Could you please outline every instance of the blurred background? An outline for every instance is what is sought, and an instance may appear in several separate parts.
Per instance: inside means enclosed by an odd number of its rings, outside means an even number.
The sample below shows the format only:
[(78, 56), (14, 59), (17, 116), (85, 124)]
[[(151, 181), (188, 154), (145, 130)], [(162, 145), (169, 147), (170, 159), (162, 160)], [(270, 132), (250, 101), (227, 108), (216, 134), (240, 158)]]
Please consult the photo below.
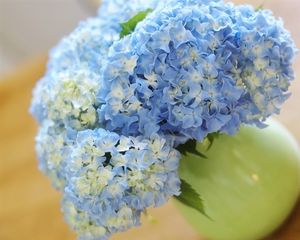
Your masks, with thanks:
[(91, 15), (95, 14), (99, 1), (95, 0), (0, 0), (0, 74), (13, 69), (13, 67), (37, 55), (45, 52), (59, 41), (60, 38), (74, 29), (80, 20), (84, 19)]
[[(64, 36), (71, 32), (81, 20), (96, 14), (99, 0), (0, 0), (0, 157), (0, 240), (74, 240), (75, 236), (66, 225), (60, 212), (60, 194), (53, 189), (45, 176), (37, 170), (37, 163), (34, 150), (34, 137), (38, 128), (28, 113), (32, 89), (38, 79), (44, 74), (47, 52), (53, 46)], [(115, 237), (114, 240), (201, 240), (199, 236), (181, 216), (170, 203), (162, 208), (151, 210), (151, 215), (160, 220), (158, 225), (146, 221), (143, 227)], [(232, 0), (236, 3), (246, 3), (258, 6), (264, 3), (264, 7), (272, 9), (275, 15), (284, 19), (286, 28), (290, 30), (298, 48), (300, 48), (300, 0)], [(293, 84), (291, 88), (293, 95), (284, 106), (280, 116), (276, 116), (294, 135), (300, 144), (300, 113), (299, 109), (300, 95), (300, 58), (298, 54), (295, 64), (295, 71), (298, 78)], [(293, 214), (284, 226), (273, 236), (268, 240), (300, 240), (300, 202)], [(180, 227), (174, 229), (174, 225)]]

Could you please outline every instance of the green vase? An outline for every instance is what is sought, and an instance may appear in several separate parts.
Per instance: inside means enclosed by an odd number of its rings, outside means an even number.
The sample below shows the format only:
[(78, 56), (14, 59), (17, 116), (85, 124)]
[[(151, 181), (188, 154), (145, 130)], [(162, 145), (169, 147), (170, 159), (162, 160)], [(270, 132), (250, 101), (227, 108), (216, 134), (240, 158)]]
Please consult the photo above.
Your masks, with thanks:
[(181, 178), (187, 181), (201, 195), (204, 202), (206, 212), (210, 219), (193, 209), (175, 201), (183, 216), (199, 231), (200, 235), (212, 240), (256, 240), (261, 239), (271, 233), (282, 224), (294, 207), (300, 193), (300, 154), (298, 146), (295, 140), (284, 127), (272, 119), (268, 127), (262, 130), (255, 127), (243, 127), (237, 135), (233, 136), (222, 135), (216, 139), (211, 149), (207, 150), (200, 142), (196, 148), (205, 153), (208, 158), (206, 159), (193, 155), (186, 156), (181, 160), (180, 173)]

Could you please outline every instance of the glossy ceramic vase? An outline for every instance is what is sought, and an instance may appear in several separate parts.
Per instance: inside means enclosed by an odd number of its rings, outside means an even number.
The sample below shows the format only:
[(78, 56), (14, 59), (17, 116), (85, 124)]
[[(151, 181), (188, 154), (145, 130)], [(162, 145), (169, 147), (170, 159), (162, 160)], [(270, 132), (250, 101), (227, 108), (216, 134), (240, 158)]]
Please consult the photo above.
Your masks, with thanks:
[(208, 159), (200, 158), (194, 155), (183, 157), (180, 168), (180, 176), (189, 183), (203, 198), (206, 212), (210, 219), (202, 215), (195, 210), (176, 201), (177, 206), (187, 220), (199, 231), (200, 235), (212, 240), (254, 240), (263, 239), (281, 225), (291, 212), (297, 201), (300, 190), (300, 153), (297, 143), (287, 130), (277, 122), (271, 120), (268, 127), (262, 130), (255, 127), (243, 127), (236, 136), (229, 136), (223, 135), (216, 139), (211, 149), (207, 151), (205, 146), (199, 143), (196, 148), (205, 153)]

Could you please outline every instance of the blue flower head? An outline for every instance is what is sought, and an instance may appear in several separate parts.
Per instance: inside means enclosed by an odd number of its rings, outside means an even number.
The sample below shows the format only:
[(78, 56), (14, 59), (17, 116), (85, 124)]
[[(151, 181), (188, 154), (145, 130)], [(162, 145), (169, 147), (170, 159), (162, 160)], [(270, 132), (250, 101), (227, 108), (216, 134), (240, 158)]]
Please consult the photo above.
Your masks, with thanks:
[(168, 145), (165, 140), (156, 135), (148, 140), (142, 138), (126, 137), (99, 128), (96, 130), (86, 130), (78, 133), (75, 144), (70, 151), (69, 158), (67, 159), (65, 168), (67, 181), (65, 189), (65, 198), (73, 204), (75, 209), (86, 214), (91, 220), (95, 226), (103, 230), (105, 236), (110, 235), (115, 232), (124, 231), (140, 223), (140, 215), (147, 207), (154, 206), (159, 206), (163, 204), (173, 195), (179, 195), (180, 182), (177, 172), (180, 154)]
[(272, 114), (278, 113), (282, 104), (289, 96), (288, 87), (293, 77), (293, 72), (291, 66), (295, 51), (294, 45), (289, 34), (283, 27), (281, 22), (275, 19), (268, 10), (256, 11), (250, 6), (237, 7), (220, 1), (195, 1), (189, 0), (181, 1), (175, 0), (161, 5), (143, 21), (139, 24), (132, 34), (114, 43), (109, 50), (108, 57), (103, 64), (102, 78), (103, 87), (98, 94), (98, 99), (102, 104), (98, 111), (100, 122), (109, 130), (119, 132), (124, 135), (143, 135), (148, 137), (155, 132), (164, 136), (172, 144), (178, 145), (189, 139), (203, 140), (209, 133), (218, 132), (233, 134), (238, 130), (241, 124), (254, 124), (258, 126), (263, 126), (263, 121)]

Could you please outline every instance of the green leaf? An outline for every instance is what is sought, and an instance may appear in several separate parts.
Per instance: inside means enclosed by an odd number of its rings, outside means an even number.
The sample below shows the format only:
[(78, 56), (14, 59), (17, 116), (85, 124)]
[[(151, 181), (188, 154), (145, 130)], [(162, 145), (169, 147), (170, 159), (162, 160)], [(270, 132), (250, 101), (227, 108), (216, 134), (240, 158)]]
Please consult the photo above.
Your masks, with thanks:
[(216, 132), (217, 133), (212, 133), (207, 136), (207, 139), (209, 143), (208, 144), (207, 151), (210, 150), (213, 145), (213, 144), (216, 138), (217, 139), (220, 135), (220, 133)]
[(194, 190), (190, 184), (185, 181), (186, 180), (181, 179), (181, 193), (179, 196), (175, 196), (175, 198), (183, 204), (194, 209), (198, 211), (202, 214), (210, 219), (212, 219), (206, 214), (205, 210), (204, 203), (202, 199), (198, 193)]
[(265, 3), (260, 4), (255, 10), (258, 11), (265, 9), (264, 8)]
[(140, 21), (144, 20), (149, 13), (153, 11), (153, 9), (151, 9), (149, 8), (148, 10), (142, 11), (138, 13), (126, 22), (121, 23), (122, 30), (120, 34), (120, 38), (122, 38), (130, 34), (134, 31), (136, 26)]
[(177, 149), (180, 153), (186, 156), (188, 153), (196, 155), (202, 158), (208, 159), (206, 158), (208, 157), (204, 154), (200, 152), (196, 149), (197, 143), (197, 141), (195, 140), (190, 140), (184, 144), (178, 146)]

